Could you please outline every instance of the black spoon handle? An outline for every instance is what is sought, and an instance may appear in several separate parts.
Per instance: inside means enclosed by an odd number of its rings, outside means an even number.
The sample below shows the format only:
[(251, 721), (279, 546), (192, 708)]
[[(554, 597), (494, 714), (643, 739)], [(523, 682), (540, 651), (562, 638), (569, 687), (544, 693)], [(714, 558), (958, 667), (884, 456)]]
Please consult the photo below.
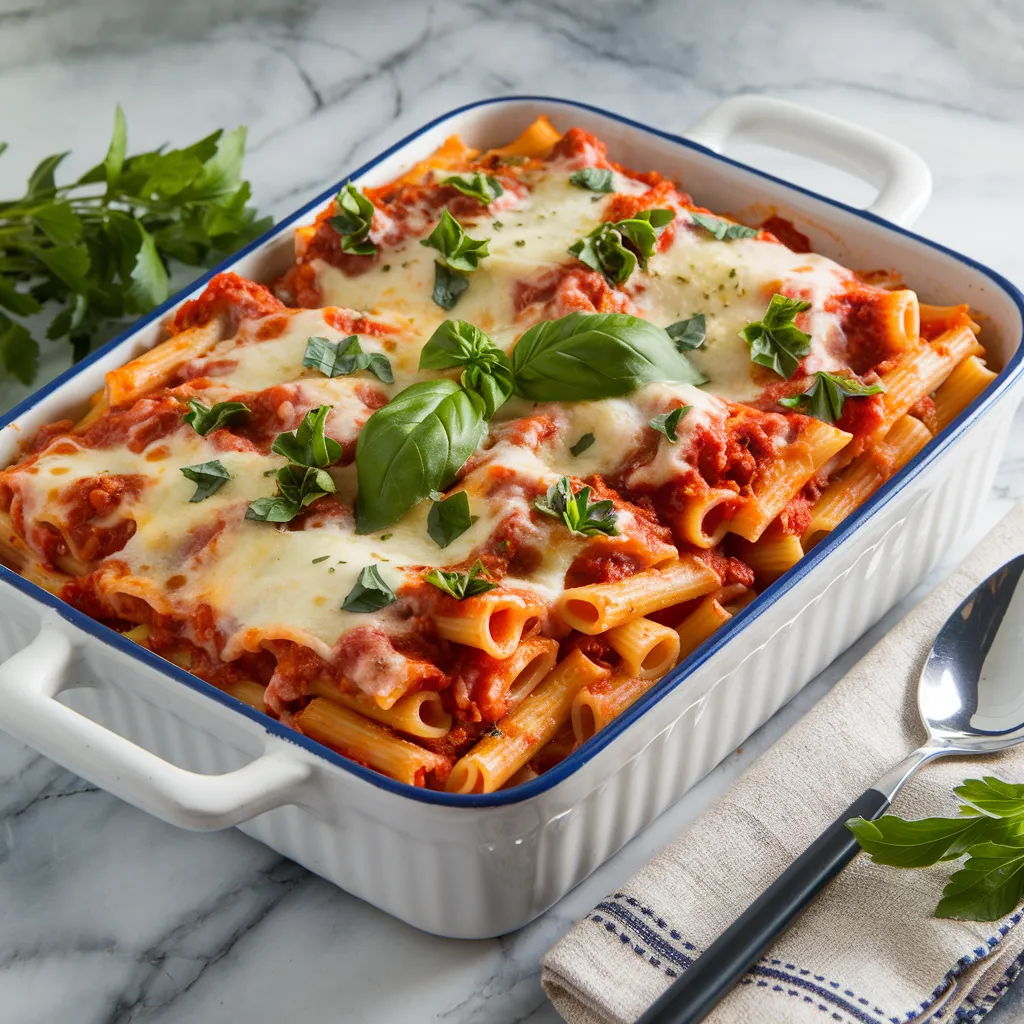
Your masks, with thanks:
[(851, 817), (878, 818), (888, 807), (891, 799), (878, 790), (868, 789), (843, 812), (793, 863), (658, 999), (638, 1020), (636, 1024), (695, 1024), (703, 1019), (805, 908), (814, 896), (852, 860), (860, 847), (844, 823)]

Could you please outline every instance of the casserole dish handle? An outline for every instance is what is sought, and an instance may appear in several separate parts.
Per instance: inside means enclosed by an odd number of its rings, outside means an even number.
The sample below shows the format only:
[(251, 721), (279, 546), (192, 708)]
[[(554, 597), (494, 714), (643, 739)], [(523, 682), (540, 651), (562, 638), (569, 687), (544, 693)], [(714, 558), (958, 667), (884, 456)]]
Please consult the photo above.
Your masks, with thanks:
[(219, 775), (205, 775), (181, 769), (56, 700), (65, 683), (76, 652), (68, 633), (57, 626), (58, 618), (45, 618), (37, 638), (0, 665), (0, 725), (11, 734), (72, 771), (135, 806), (171, 824), (194, 830), (214, 830), (234, 826), (273, 808), (289, 802), (296, 788), (310, 777), (312, 766), (287, 749), (287, 745), (268, 734), (264, 753), (240, 769)]
[(740, 137), (797, 153), (851, 173), (877, 188), (879, 193), (867, 208), (868, 212), (901, 226), (909, 226), (923, 210), (931, 194), (931, 173), (922, 158), (901, 143), (848, 121), (799, 105), (764, 96), (742, 95), (724, 100), (710, 109), (685, 132), (685, 137), (719, 154), (733, 138)]

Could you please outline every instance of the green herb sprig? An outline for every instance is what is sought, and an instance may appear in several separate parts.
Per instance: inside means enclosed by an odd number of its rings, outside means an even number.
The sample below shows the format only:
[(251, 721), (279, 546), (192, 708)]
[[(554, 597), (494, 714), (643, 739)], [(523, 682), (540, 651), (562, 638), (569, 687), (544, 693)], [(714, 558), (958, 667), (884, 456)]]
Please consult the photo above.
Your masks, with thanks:
[(250, 203), (251, 189), (241, 176), (246, 134), (244, 126), (229, 132), (217, 131), (188, 147), (127, 155), (127, 124), (122, 110), (116, 107), (113, 136), (104, 159), (70, 184), (57, 185), (55, 176), (68, 151), (46, 157), (34, 168), (23, 197), (0, 202), (0, 369), (27, 384), (34, 382), (38, 368), (39, 342), (19, 319), (53, 307), (58, 310), (45, 334), (49, 339), (69, 338), (76, 361), (86, 355), (95, 340), (113, 325), (149, 311), (170, 296), (169, 272), (173, 264), (208, 266), (262, 234), (271, 224), (270, 218), (260, 219)]
[(533, 504), (537, 511), (561, 521), (572, 534), (589, 537), (598, 535), (613, 536), (618, 535), (614, 505), (610, 498), (591, 503), (589, 499), (592, 488), (585, 486), (574, 495), (569, 477), (563, 477), (549, 488), (544, 498), (537, 498)]
[(870, 396), (886, 392), (885, 386), (881, 383), (867, 385), (851, 376), (833, 374), (826, 371), (816, 371), (814, 383), (803, 393), (779, 399), (779, 404), (806, 414), (828, 423), (833, 424), (840, 419), (847, 398)]
[(769, 368), (788, 380), (795, 374), (801, 360), (809, 353), (811, 335), (795, 326), (795, 316), (812, 307), (809, 301), (795, 299), (776, 293), (772, 297), (762, 320), (750, 323), (740, 332), (750, 349), (751, 361)]
[(423, 575), (424, 580), (457, 600), (462, 600), (480, 595), (500, 586), (485, 575), (486, 570), (482, 562), (478, 560), (466, 573), (450, 572), (435, 567)]
[(587, 266), (603, 275), (612, 286), (618, 286), (626, 282), (637, 267), (646, 270), (649, 258), (653, 255), (659, 234), (675, 217), (675, 211), (666, 208), (641, 211), (631, 218), (614, 222), (604, 222), (586, 236), (576, 241), (568, 251)]
[(960, 868), (952, 873), (934, 912), (936, 917), (991, 922), (1012, 913), (1024, 898), (1024, 785), (1010, 784), (991, 776), (967, 780), (953, 791), (963, 802), (956, 817), (909, 820), (888, 814), (872, 822), (860, 817), (845, 822), (864, 851), (877, 863), (902, 868), (921, 868), (941, 862), (967, 858)]

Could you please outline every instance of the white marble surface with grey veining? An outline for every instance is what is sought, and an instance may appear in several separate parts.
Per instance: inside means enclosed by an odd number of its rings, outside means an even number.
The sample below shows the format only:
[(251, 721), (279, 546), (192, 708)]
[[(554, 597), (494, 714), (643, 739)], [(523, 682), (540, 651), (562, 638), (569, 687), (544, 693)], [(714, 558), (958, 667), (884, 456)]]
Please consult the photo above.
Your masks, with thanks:
[[(581, 99), (671, 130), (681, 130), (716, 99), (738, 92), (762, 92), (811, 105), (903, 139), (926, 158), (935, 173), (935, 195), (916, 228), (1024, 283), (1024, 253), (1017, 240), (1024, 222), (1024, 10), (1012, 0), (775, 0), (522, 0), (330, 2), (326, 0), (92, 0), (0, 0), (0, 136), (11, 145), (0, 161), (0, 195), (17, 194), (35, 161), (50, 151), (72, 149), (67, 170), (79, 172), (102, 156), (116, 102), (127, 111), (131, 148), (189, 142), (218, 126), (249, 125), (247, 169), (260, 207), (279, 216), (435, 114), (474, 98), (532, 91)], [(352, 1021), (552, 1024), (557, 1018), (539, 987), (538, 959), (569, 925), (661, 848), (827, 690), (842, 673), (924, 591), (921, 587), (691, 793), (546, 915), (516, 935), (476, 942), (443, 940), (416, 932), (320, 880), (239, 833), (189, 834), (149, 818), (0, 735), (0, 1024), (81, 1024)], [(848, 176), (769, 150), (740, 144), (735, 155), (852, 202), (866, 202), (871, 191)], [(1024, 427), (1019, 423), (974, 537), (1024, 494)], [(989, 1019), (1006, 1023), (1024, 1017), (1024, 992), (1012, 992)], [(45, 365), (54, 372), (66, 357), (53, 343)], [(1, 392), (6, 404), (19, 395), (9, 384)]]

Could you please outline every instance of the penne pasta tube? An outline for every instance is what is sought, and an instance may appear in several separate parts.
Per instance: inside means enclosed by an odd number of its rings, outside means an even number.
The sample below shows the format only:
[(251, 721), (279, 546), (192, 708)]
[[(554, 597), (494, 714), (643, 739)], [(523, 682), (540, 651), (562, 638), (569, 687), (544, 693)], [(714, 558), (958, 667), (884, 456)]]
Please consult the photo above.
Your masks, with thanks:
[(512, 143), (500, 148), (489, 150), (487, 155), (502, 157), (516, 156), (533, 157), (541, 157), (547, 154), (561, 138), (561, 134), (556, 130), (546, 116), (541, 115), (518, 136)]
[(389, 729), (334, 701), (316, 697), (293, 717), (294, 724), (303, 734), (337, 749), (347, 756), (399, 781), (418, 786), (425, 786), (428, 776), (438, 777), (444, 775), (449, 763), (447, 759), (396, 735)]
[(264, 698), (265, 688), (254, 680), (239, 680), (225, 687), (225, 691), (240, 701), (262, 712), (267, 712)]
[(674, 519), (675, 531), (688, 542), (699, 548), (709, 549), (720, 543), (729, 529), (729, 521), (732, 509), (740, 502), (736, 492), (728, 489), (720, 488), (709, 488), (705, 493), (688, 501), (682, 512)]
[(440, 693), (431, 689), (407, 694), (399, 699), (389, 708), (381, 708), (375, 700), (362, 694), (342, 692), (336, 683), (321, 675), (309, 685), (309, 693), (330, 700), (401, 732), (421, 738), (441, 738), (449, 733), (452, 723), (452, 716), (444, 707)]
[(556, 605), (556, 613), (568, 626), (590, 635), (596, 635), (652, 612), (696, 598), (719, 588), (721, 581), (715, 572), (704, 562), (692, 555), (684, 555), (678, 562), (660, 569), (651, 569), (615, 582), (594, 584), (565, 591)]
[(718, 599), (718, 595), (709, 595), (679, 624), (676, 630), (680, 641), (680, 660), (686, 658), (732, 617), (733, 613)]
[(679, 649), (679, 636), (675, 630), (646, 618), (642, 617), (609, 630), (606, 635), (609, 645), (621, 656), (624, 672), (645, 679), (654, 679), (663, 675), (677, 662)]
[(751, 542), (756, 541), (770, 524), (820, 468), (847, 445), (852, 435), (823, 422), (811, 419), (804, 425), (798, 438), (780, 451), (779, 457), (768, 465), (753, 485), (753, 496), (728, 523), (728, 530)]
[(894, 354), (911, 348), (918, 340), (921, 326), (920, 307), (917, 296), (912, 290), (906, 289), (881, 292), (875, 303), (880, 326), (888, 342), (888, 350)]
[(575, 648), (522, 703), (518, 708), (499, 722), (494, 735), (485, 735), (472, 749), (456, 762), (446, 784), (447, 791), (455, 793), (490, 793), (500, 788), (555, 736), (561, 726), (568, 721), (573, 699), (579, 690), (608, 676), (608, 670), (591, 661)]
[(641, 678), (625, 673), (613, 676), (607, 688), (597, 688), (585, 687), (576, 694), (571, 709), (572, 726), (577, 745), (586, 742), (635, 702), (657, 682), (657, 678)]
[(894, 425), (881, 443), (874, 449), (862, 453), (826, 488), (812, 508), (810, 523), (802, 538), (802, 545), (805, 551), (810, 549), (860, 505), (931, 440), (932, 435), (920, 420), (904, 414)]
[(211, 322), (185, 331), (166, 340), (125, 365), (106, 373), (106, 399), (110, 407), (123, 405), (164, 384), (174, 371), (183, 364), (206, 353), (221, 338), (222, 326), (220, 319), (215, 318)]
[(943, 430), (968, 405), (988, 387), (997, 375), (986, 367), (983, 361), (975, 355), (970, 355), (955, 367), (948, 377), (939, 387), (934, 395), (937, 430)]
[(794, 566), (803, 556), (804, 552), (799, 535), (774, 535), (770, 536), (762, 535), (755, 543), (740, 543), (737, 549), (738, 556), (752, 568), (758, 577), (766, 581), (773, 581)]
[(510, 712), (520, 705), (555, 666), (558, 654), (558, 643), (552, 639), (536, 636), (521, 643), (517, 650), (502, 664), (508, 666), (508, 682), (506, 688), (506, 713)]
[(543, 605), (516, 592), (498, 589), (460, 602), (453, 599), (439, 600), (431, 616), (438, 633), (443, 639), (477, 648), (499, 659), (509, 658), (522, 641), (538, 628), (545, 611)]

